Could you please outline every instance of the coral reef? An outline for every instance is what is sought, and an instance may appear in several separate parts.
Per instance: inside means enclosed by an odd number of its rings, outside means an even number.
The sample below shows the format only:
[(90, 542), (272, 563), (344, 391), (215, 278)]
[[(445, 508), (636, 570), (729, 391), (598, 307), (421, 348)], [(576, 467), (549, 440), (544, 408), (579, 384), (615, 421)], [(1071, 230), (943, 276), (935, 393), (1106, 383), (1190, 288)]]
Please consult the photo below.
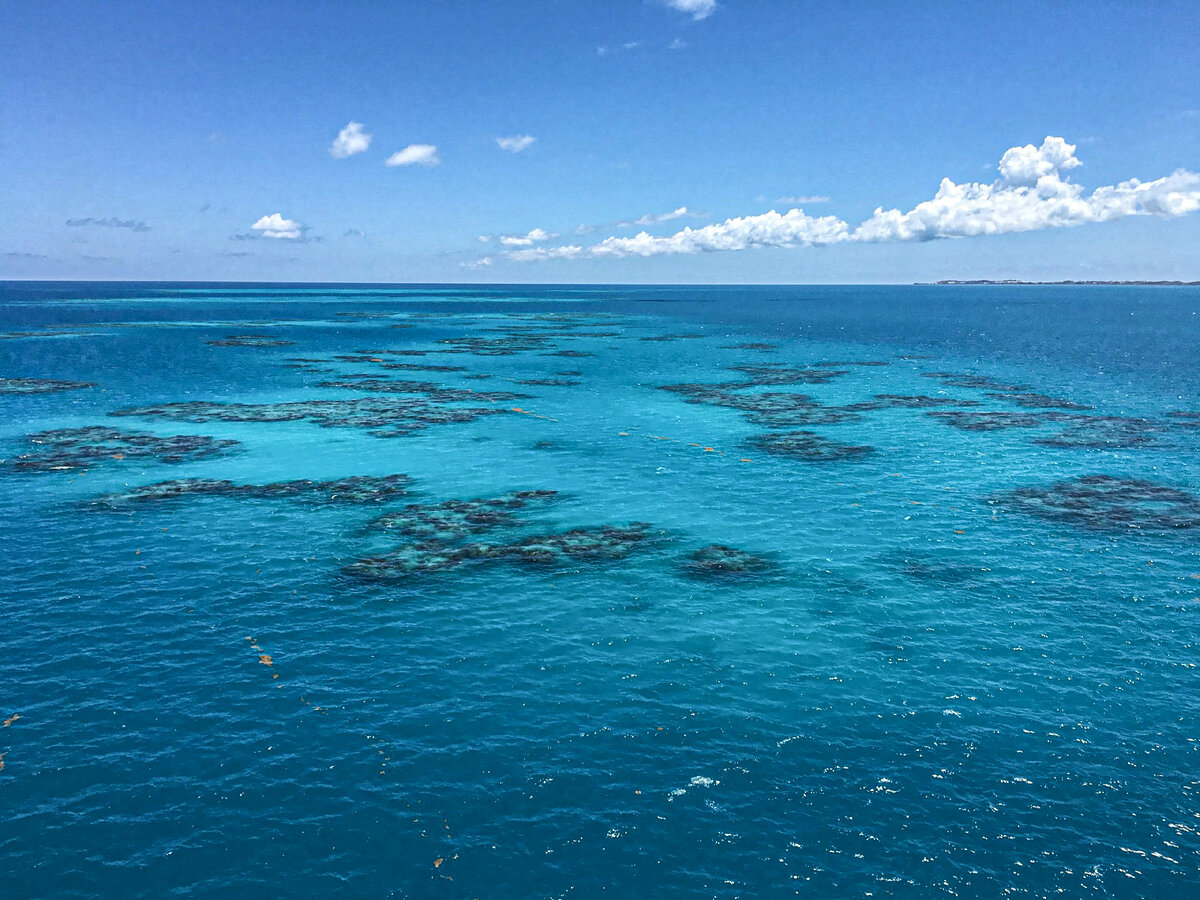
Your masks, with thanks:
[(20, 395), (53, 393), (80, 390), (95, 387), (96, 383), (64, 380), (25, 378), (0, 378), (0, 394)]
[(1200, 496), (1172, 487), (1145, 480), (1118, 478), (1106, 475), (1091, 475), (1057, 482), (1047, 486), (1021, 488), (987, 498), (989, 503), (1048, 520), (1092, 530), (1104, 531), (1132, 529), (1161, 530), (1191, 529), (1200, 527)]
[(236, 440), (218, 440), (204, 435), (188, 435), (160, 436), (147, 432), (95, 426), (46, 431), (30, 435), (28, 440), (39, 448), (35, 451), (18, 456), (14, 461), (15, 468), (24, 471), (66, 471), (86, 468), (113, 460), (138, 459), (154, 459), (168, 464), (207, 458), (225, 452), (239, 445)]

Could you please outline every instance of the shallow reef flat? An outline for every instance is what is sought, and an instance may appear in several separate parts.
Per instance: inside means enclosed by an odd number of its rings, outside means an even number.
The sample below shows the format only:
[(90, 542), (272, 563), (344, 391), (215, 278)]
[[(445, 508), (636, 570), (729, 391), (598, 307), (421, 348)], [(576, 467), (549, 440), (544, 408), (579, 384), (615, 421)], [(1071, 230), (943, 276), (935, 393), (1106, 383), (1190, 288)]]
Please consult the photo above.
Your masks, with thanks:
[(46, 394), (88, 389), (98, 386), (93, 382), (29, 378), (0, 378), (0, 394), (19, 395)]
[(101, 425), (45, 431), (29, 435), (27, 440), (38, 449), (17, 456), (13, 463), (16, 470), (32, 472), (67, 471), (81, 469), (128, 459), (151, 460), (166, 463), (179, 463), (217, 456), (240, 446), (237, 440), (221, 440), (202, 435), (159, 436), (149, 432), (117, 429)]
[(1122, 478), (1105, 475), (1090, 475), (1061, 481), (1045, 486), (1024, 487), (996, 495), (987, 500), (990, 504), (1040, 518), (1092, 530), (1105, 531), (1137, 529), (1163, 531), (1200, 528), (1200, 496), (1177, 488), (1143, 479)]
[(307, 400), (262, 404), (197, 401), (169, 403), (120, 409), (112, 412), (111, 416), (149, 418), (204, 423), (220, 421), (244, 423), (249, 422), (270, 423), (304, 421), (326, 428), (345, 427), (364, 429), (379, 437), (401, 437), (432, 426), (472, 422), (487, 416), (505, 414), (510, 410), (494, 407), (459, 407), (439, 406), (424, 400), (383, 397), (366, 397), (346, 400)]
[(114, 508), (201, 496), (265, 499), (285, 498), (302, 500), (312, 503), (345, 504), (365, 504), (386, 502), (408, 493), (411, 480), (407, 475), (395, 474), (384, 476), (353, 476), (327, 481), (296, 480), (261, 484), (238, 484), (228, 480), (197, 478), (169, 480), (138, 487), (122, 492), (103, 495), (90, 501), (91, 505)]

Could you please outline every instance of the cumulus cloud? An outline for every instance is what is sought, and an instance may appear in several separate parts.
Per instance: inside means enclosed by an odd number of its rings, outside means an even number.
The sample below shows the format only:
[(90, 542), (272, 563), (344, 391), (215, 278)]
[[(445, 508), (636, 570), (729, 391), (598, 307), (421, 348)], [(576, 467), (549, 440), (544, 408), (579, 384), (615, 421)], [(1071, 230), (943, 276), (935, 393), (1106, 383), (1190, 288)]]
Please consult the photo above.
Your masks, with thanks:
[(329, 148), (329, 153), (333, 158), (342, 159), (366, 151), (371, 143), (372, 135), (363, 131), (364, 127), (362, 123), (351, 121), (342, 129)]
[(308, 226), (298, 221), (284, 218), (279, 212), (263, 216), (251, 226), (252, 231), (263, 237), (277, 239), (296, 240), (304, 238)]
[(692, 15), (694, 20), (701, 20), (712, 14), (718, 7), (716, 0), (663, 0), (667, 6), (675, 10)]
[(139, 233), (151, 231), (151, 227), (144, 222), (135, 220), (127, 220), (110, 217), (98, 218), (85, 218), (67, 219), (66, 225), (74, 227), (81, 227), (92, 226), (129, 229)]
[(1136, 215), (1176, 217), (1200, 210), (1200, 175), (1182, 169), (1148, 183), (1133, 178), (1115, 185), (1099, 187), (1087, 195), (1081, 185), (1071, 182), (1064, 173), (1081, 165), (1075, 154), (1076, 147), (1057, 137), (1047, 137), (1039, 148), (1031, 144), (1007, 150), (999, 164), (1000, 177), (992, 183), (957, 183), (944, 177), (935, 196), (907, 211), (878, 209), (853, 232), (855, 241), (918, 241), (1027, 231), (1109, 221)]
[[(990, 183), (957, 183), (945, 177), (934, 197), (905, 212), (877, 208), (872, 216), (853, 229), (837, 216), (808, 217), (800, 208), (735, 218), (699, 228), (688, 227), (672, 235), (652, 236), (644, 230), (633, 237), (610, 236), (590, 247), (574, 244), (557, 247), (524, 246), (501, 254), (516, 261), (639, 256), (744, 250), (756, 247), (800, 247), (852, 242), (907, 242), (1008, 233), (1112, 221), (1131, 216), (1180, 217), (1200, 210), (1200, 174), (1181, 169), (1150, 182), (1134, 178), (1087, 192), (1066, 174), (1080, 166), (1075, 146), (1053, 135), (1037, 146), (1031, 144), (1006, 150), (998, 166), (999, 178)], [(641, 225), (689, 214), (685, 206), (670, 214), (638, 220)], [(789, 198), (819, 203), (828, 198)]]
[(413, 165), (419, 165), (427, 167), (433, 167), (439, 165), (441, 160), (438, 155), (438, 148), (431, 144), (412, 144), (394, 153), (386, 160), (385, 165), (391, 167)]
[(497, 144), (501, 149), (514, 154), (518, 153), (526, 149), (536, 142), (537, 139), (530, 135), (526, 134), (503, 137), (499, 137), (495, 139)]

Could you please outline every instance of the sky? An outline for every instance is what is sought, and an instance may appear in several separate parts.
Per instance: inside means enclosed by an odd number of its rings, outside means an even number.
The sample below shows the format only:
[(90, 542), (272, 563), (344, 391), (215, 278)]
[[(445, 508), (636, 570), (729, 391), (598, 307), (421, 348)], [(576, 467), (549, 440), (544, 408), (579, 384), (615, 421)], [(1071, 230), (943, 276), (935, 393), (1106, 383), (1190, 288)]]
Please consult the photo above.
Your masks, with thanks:
[(971, 278), (1200, 280), (1200, 2), (890, 2), (886, 0), (585, 0), (301, 2), (0, 2), (0, 279), (589, 283), (888, 283)]

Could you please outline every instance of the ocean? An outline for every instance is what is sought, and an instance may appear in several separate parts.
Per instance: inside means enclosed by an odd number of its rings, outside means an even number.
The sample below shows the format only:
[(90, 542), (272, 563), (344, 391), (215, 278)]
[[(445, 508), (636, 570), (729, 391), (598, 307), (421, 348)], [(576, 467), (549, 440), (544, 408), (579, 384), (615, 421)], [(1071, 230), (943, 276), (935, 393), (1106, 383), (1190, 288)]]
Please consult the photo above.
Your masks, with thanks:
[(74, 283), (0, 282), (0, 877), (7, 897), (251, 896), (440, 897), (1200, 897), (1200, 287), (1097, 286), (571, 286)]

